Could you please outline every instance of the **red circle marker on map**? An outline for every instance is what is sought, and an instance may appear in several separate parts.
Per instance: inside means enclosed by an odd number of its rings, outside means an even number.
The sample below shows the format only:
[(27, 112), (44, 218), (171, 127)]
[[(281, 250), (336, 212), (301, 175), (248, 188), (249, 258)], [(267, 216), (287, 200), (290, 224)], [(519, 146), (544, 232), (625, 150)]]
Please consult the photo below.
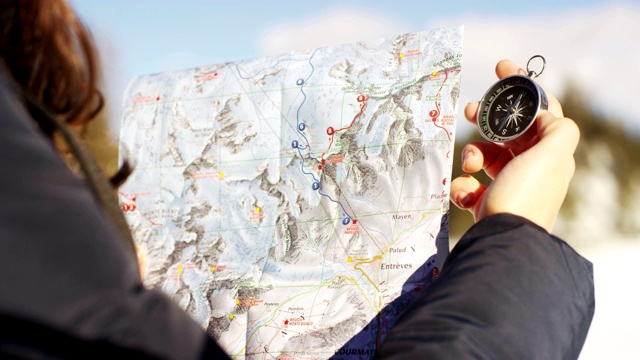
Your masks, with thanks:
[(326, 162), (325, 158), (324, 160), (323, 158), (321, 161), (322, 164), (325, 164)]
[(322, 165), (318, 165), (318, 170), (322, 170)]
[(431, 110), (429, 113), (429, 116), (432, 117), (437, 117), (438, 115), (438, 111), (434, 109), (435, 110)]
[(287, 320), (285, 320), (284, 323), (284, 325), (288, 325), (289, 321)]
[(333, 135), (335, 131), (333, 127), (328, 127), (326, 132), (327, 132), (328, 135)]
[(442, 181), (442, 184), (445, 185), (446, 185), (447, 181), (447, 180), (445, 177)]
[(361, 94), (361, 95), (358, 96), (357, 99), (358, 102), (364, 102), (365, 98), (365, 96)]

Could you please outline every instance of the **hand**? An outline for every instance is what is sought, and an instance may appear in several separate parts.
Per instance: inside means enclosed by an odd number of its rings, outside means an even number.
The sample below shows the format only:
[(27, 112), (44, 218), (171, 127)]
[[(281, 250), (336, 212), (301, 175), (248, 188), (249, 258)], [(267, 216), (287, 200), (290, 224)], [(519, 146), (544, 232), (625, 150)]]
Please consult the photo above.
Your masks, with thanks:
[(138, 262), (138, 264), (141, 280), (144, 280), (146, 276), (147, 259), (147, 255), (144, 249), (143, 249), (137, 245), (135, 245), (136, 254)]
[[(489, 216), (500, 213), (510, 213), (524, 217), (551, 232), (557, 215), (566, 195), (569, 183), (574, 173), (575, 165), (573, 155), (579, 140), (579, 129), (573, 120), (563, 117), (562, 109), (557, 99), (545, 90), (549, 99), (549, 110), (541, 112), (536, 119), (534, 136), (528, 139), (518, 138), (503, 144), (497, 144), (489, 142), (473, 142), (466, 145), (462, 152), (462, 169), (469, 174), (483, 169), (493, 181), (487, 188), (470, 175), (466, 174), (453, 180), (451, 190), (451, 199), (456, 206), (470, 211), (477, 222)], [(496, 74), (500, 79), (517, 73), (526, 74), (526, 72), (511, 61), (503, 60), (496, 65)], [(470, 103), (465, 109), (465, 117), (471, 122), (475, 124), (479, 103)]]

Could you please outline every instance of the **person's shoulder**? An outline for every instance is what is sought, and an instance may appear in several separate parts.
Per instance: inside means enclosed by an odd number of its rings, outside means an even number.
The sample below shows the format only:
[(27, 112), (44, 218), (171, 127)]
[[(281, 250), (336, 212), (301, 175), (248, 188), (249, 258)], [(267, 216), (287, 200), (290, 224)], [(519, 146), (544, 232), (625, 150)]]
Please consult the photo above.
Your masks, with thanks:
[(22, 100), (19, 87), (14, 81), (5, 65), (0, 60), (0, 120), (2, 131), (0, 135), (4, 137), (3, 142), (7, 142), (10, 137), (20, 136), (24, 131), (35, 136), (38, 132), (36, 126)]

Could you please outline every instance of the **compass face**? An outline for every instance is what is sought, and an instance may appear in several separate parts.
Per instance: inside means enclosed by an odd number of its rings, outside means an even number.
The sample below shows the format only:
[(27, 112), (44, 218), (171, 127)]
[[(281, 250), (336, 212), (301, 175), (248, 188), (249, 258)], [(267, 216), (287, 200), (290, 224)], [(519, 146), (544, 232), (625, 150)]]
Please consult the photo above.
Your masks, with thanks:
[(477, 122), (481, 134), (488, 140), (495, 142), (503, 142), (511, 140), (523, 134), (533, 123), (539, 111), (547, 108), (547, 98), (542, 89), (529, 77), (518, 75), (514, 75), (503, 79), (494, 84), (485, 95), (480, 103)]

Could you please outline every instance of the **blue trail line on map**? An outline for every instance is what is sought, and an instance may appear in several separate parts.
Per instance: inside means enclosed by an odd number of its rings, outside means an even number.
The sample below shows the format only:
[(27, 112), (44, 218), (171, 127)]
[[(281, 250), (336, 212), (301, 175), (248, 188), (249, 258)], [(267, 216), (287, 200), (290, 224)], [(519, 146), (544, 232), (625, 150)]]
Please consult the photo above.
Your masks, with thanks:
[(321, 192), (321, 187), (320, 182), (313, 173), (305, 171), (304, 167), (305, 159), (301, 151), (307, 149), (307, 156), (311, 159), (318, 160), (311, 153), (311, 149), (309, 141), (304, 132), (303, 132), (306, 127), (300, 120), (300, 111), (307, 99), (307, 96), (303, 88), (315, 71), (315, 67), (312, 63), (312, 60), (317, 50), (315, 50), (309, 58), (308, 62), (311, 68), (311, 71), (307, 78), (301, 81), (299, 79), (298, 84), (300, 87), (300, 91), (303, 95), (303, 99), (296, 112), (296, 130), (306, 143), (306, 144), (302, 149), (296, 142), (294, 146), (298, 151), (301, 158), (300, 164), (301, 170), (305, 175), (310, 175), (313, 180), (312, 188), (317, 191), (319, 195), (326, 197), (331, 201), (339, 205), (341, 208), (345, 216), (351, 221), (352, 217), (346, 210), (343, 204), (339, 201), (334, 199), (330, 196)]

